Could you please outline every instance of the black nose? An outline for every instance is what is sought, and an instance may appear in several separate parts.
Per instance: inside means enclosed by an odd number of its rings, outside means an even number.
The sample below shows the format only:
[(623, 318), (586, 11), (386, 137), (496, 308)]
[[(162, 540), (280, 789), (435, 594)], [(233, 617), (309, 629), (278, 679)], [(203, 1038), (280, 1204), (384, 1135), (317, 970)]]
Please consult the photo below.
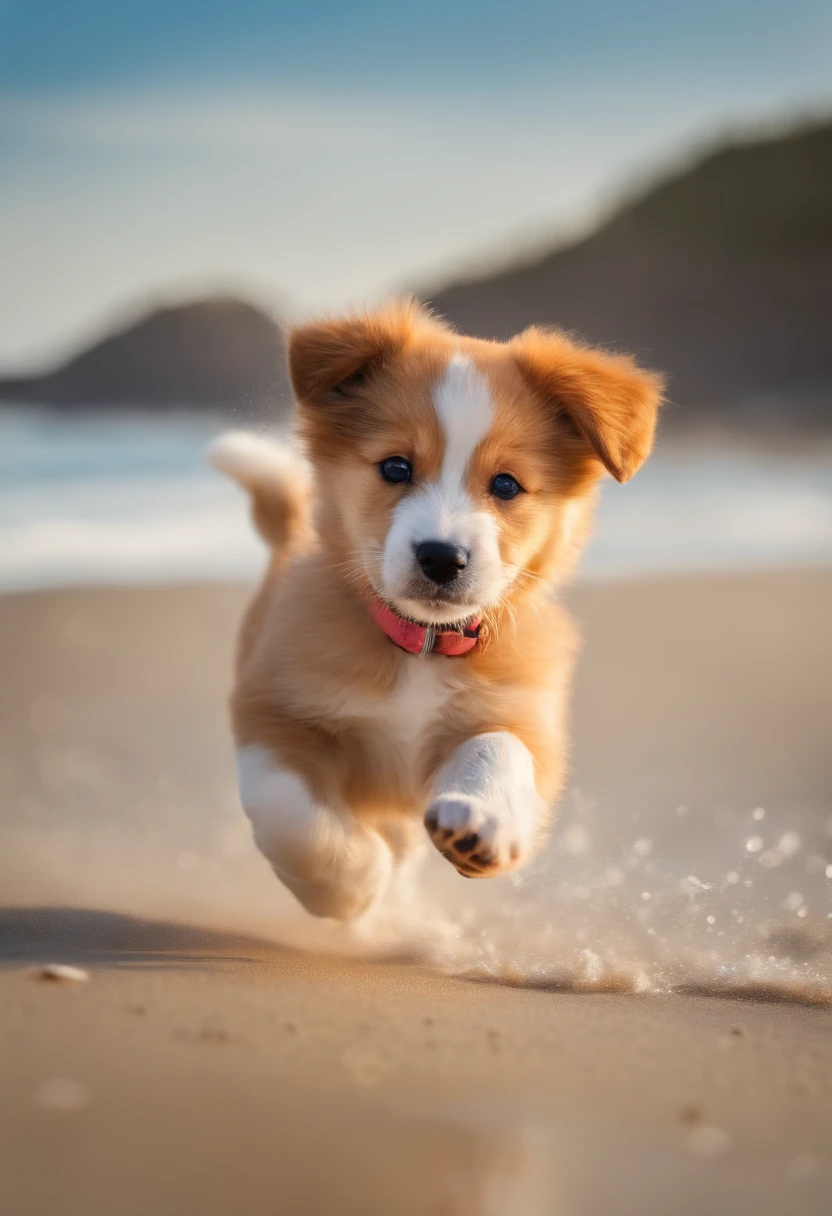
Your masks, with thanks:
[(468, 556), (464, 550), (452, 544), (439, 541), (426, 541), (416, 547), (416, 558), (425, 576), (436, 584), (446, 584), (456, 579), (467, 564)]

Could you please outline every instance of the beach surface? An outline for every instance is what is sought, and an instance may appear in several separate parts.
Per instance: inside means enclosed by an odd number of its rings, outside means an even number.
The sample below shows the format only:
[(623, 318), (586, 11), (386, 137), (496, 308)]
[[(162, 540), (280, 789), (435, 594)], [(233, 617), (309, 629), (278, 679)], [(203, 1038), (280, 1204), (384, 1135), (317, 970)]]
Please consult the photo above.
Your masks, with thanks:
[[(8, 595), (0, 599), (0, 795), (0, 1209), (11, 1216), (211, 1213), (452, 1214), (530, 1216), (610, 1213), (827, 1213), (832, 1205), (832, 634), (832, 571), (812, 569), (581, 585), (567, 595), (585, 638), (575, 695), (573, 774), (551, 842), (526, 876), (466, 884), (430, 852), (403, 877), (380, 912), (355, 930), (307, 920), (255, 852), (236, 799), (225, 707), (234, 634), (247, 594), (245, 587), (107, 588)], [(87, 978), (48, 978), (47, 964), (75, 965)]]

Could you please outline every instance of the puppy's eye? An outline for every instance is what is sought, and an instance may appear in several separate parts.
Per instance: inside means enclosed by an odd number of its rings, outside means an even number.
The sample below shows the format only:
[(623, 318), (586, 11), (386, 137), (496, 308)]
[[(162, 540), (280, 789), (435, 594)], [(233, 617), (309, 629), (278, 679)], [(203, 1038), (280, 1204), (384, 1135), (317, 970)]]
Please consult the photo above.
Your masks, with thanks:
[(381, 475), (386, 481), (396, 484), (410, 482), (412, 478), (412, 467), (409, 461), (399, 456), (394, 456), (381, 461), (379, 468)]
[(523, 488), (515, 478), (508, 474), (502, 473), (495, 476), (491, 484), (491, 492), (497, 497), (504, 500), (508, 500), (517, 496), (521, 492)]

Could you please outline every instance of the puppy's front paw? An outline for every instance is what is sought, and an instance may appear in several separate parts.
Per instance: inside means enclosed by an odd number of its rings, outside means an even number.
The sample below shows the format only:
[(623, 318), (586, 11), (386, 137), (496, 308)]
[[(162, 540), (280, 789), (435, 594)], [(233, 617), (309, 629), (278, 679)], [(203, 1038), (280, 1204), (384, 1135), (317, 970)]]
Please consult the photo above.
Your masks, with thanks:
[(424, 821), (427, 832), (439, 852), (454, 865), (460, 874), (472, 878), (490, 877), (515, 869), (526, 861), (531, 851), (530, 834), (507, 805), (493, 804), (480, 797), (457, 792), (438, 795), (427, 808)]

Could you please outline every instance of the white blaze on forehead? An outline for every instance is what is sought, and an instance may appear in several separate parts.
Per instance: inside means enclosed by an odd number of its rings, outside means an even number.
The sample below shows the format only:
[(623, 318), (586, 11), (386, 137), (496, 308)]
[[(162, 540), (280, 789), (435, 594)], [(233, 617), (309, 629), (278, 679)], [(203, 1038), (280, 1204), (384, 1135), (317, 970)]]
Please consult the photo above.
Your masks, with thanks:
[(414, 557), (417, 546), (427, 540), (447, 541), (467, 551), (469, 559), (453, 603), (434, 611), (434, 620), (451, 621), (476, 610), (495, 599), (504, 583), (499, 551), (498, 529), (494, 516), (473, 500), (466, 487), (472, 457), (493, 424), (494, 406), (488, 381), (468, 357), (458, 352), (452, 355), (443, 374), (433, 388), (433, 403), (443, 433), (443, 451), (439, 478), (419, 484), (418, 473), (412, 492), (407, 494), (393, 513), (382, 560), (382, 593), (406, 612), (421, 618), (420, 605), (409, 599), (407, 587), (414, 575), (419, 576)]
[(469, 467), (473, 454), (493, 423), (493, 404), (489, 384), (469, 358), (457, 352), (451, 356), (443, 376), (434, 388), (433, 403), (443, 431), (444, 447), (440, 476), (436, 481), (427, 483), (415, 497), (418, 501), (424, 533), (419, 539), (447, 540), (470, 550), (483, 526), (490, 527), (490, 520), (477, 512), (466, 487)]
[(441, 476), (442, 483), (448, 489), (464, 486), (467, 468), (474, 452), (489, 430), (493, 421), (493, 401), (488, 383), (469, 358), (457, 352), (450, 359), (443, 378), (436, 387), (433, 396), (434, 405), (444, 432), (445, 447)]

